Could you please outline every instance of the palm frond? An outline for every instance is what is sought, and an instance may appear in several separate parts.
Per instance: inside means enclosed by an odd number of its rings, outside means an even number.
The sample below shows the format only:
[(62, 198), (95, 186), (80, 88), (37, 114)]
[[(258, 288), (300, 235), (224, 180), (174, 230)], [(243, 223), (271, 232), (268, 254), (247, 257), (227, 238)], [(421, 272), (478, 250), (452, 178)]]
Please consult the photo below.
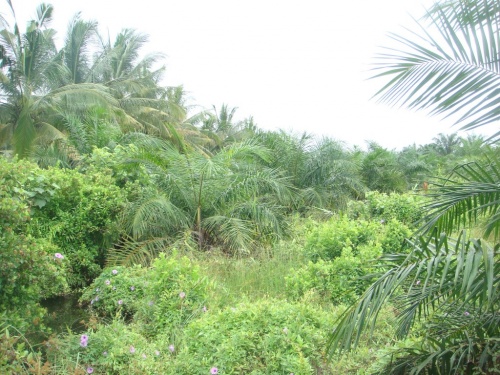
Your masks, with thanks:
[(346, 351), (356, 347), (363, 332), (369, 327), (373, 331), (374, 324), (383, 305), (391, 300), (399, 312), (397, 319), (397, 335), (405, 338), (416, 321), (430, 316), (435, 310), (443, 313), (446, 306), (458, 307), (463, 309), (468, 306), (476, 306), (492, 313), (496, 307), (499, 299), (498, 294), (500, 263), (494, 261), (499, 254), (500, 246), (492, 247), (484, 242), (465, 239), (465, 231), (457, 241), (450, 240), (445, 236), (432, 236), (427, 239), (421, 237), (418, 243), (414, 243), (414, 250), (408, 255), (386, 255), (382, 257), (383, 266), (390, 268), (373, 283), (359, 300), (347, 310), (340, 318), (329, 343), (329, 349), (332, 354), (335, 350)]
[[(400, 47), (379, 55), (379, 61), (374, 69), (383, 71), (374, 77), (389, 77), (390, 81), (376, 93), (380, 100), (392, 104), (399, 103), (410, 108), (421, 109), (430, 109), (431, 114), (459, 115), (456, 123), (463, 124), (461, 129), (473, 129), (492, 122), (500, 120), (500, 67), (498, 51), (500, 50), (500, 29), (497, 15), (494, 11), (498, 6), (495, 0), (480, 1), (482, 7), (472, 7), (470, 0), (458, 0), (442, 5), (436, 4), (427, 14), (428, 26), (417, 22), (421, 33), (412, 32), (410, 38), (391, 33), (392, 38)], [(499, 131), (489, 139), (495, 141), (500, 135)], [(431, 36), (431, 27), (438, 38)]]
[(125, 210), (124, 217), (124, 229), (136, 240), (153, 237), (163, 237), (166, 235), (174, 233), (176, 229), (184, 228), (188, 225), (189, 221), (184, 212), (176, 206), (165, 196), (152, 192), (131, 203)]
[(219, 215), (216, 215), (206, 218), (202, 222), (202, 228), (215, 240), (215, 244), (221, 245), (225, 248), (236, 254), (239, 253), (247, 253), (253, 248), (254, 244), (252, 233), (253, 226), (251, 222), (242, 219)]
[(485, 238), (492, 234), (496, 238), (500, 238), (500, 162), (496, 160), (490, 160), (484, 165), (474, 162), (457, 167), (449, 178), (438, 180), (435, 184), (436, 188), (427, 196), (434, 201), (422, 207), (427, 213), (422, 220), (424, 224), (421, 230), (428, 231), (435, 227), (440, 231), (449, 233), (462, 227), (467, 227), (477, 223), (479, 218), (486, 218), (484, 233)]
[(149, 266), (154, 258), (162, 251), (164, 251), (172, 243), (172, 238), (170, 237), (151, 238), (140, 241), (135, 240), (129, 237), (126, 237), (119, 242), (116, 246), (108, 251), (108, 255), (106, 259), (106, 264), (109, 266), (114, 265), (131, 266), (136, 264), (140, 264), (145, 266)]

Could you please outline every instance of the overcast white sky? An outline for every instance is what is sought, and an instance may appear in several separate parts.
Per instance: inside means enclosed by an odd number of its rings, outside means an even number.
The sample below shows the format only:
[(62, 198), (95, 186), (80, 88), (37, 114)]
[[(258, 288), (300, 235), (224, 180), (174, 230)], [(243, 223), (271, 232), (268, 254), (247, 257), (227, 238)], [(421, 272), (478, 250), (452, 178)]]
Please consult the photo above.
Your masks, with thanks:
[[(414, 143), (421, 144), (430, 142), (439, 133), (449, 134), (458, 130), (451, 122), (428, 116), (424, 113), (389, 107), (369, 99), (384, 82), (379, 80), (368, 80), (370, 64), (379, 46), (388, 44), (387, 32), (401, 31), (403, 25), (413, 25), (410, 16), (421, 17), (424, 7), (433, 4), (433, 0), (363, 0), (340, 2), (325, 0), (168, 0), (159, 1), (151, 0), (134, 1), (120, 0), (52, 0), (55, 10), (53, 26), (62, 39), (69, 21), (76, 12), (81, 11), (83, 18), (97, 20), (103, 33), (109, 33), (112, 38), (123, 28), (134, 28), (151, 36), (147, 50), (165, 53), (167, 70), (165, 85), (183, 85), (190, 96), (190, 103), (206, 108), (224, 103), (238, 108), (236, 117), (240, 119), (253, 115), (258, 126), (265, 129), (282, 129), (328, 136), (351, 145), (365, 146), (367, 140), (372, 140), (390, 149), (398, 149)], [(21, 26), (34, 15), (38, 0), (12, 0)], [(9, 14), (5, 1), (1, 0), (1, 12), (5, 15)]]

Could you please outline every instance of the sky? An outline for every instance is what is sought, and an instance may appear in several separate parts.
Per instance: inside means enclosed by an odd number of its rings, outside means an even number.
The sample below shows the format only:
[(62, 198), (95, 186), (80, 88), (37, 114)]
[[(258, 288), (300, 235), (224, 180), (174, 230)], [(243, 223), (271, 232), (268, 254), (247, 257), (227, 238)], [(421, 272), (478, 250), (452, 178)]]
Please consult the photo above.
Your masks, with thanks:
[[(373, 141), (384, 147), (397, 150), (409, 145), (430, 143), (439, 133), (450, 134), (459, 130), (452, 121), (429, 116), (423, 111), (418, 112), (379, 103), (371, 97), (386, 81), (369, 79), (375, 54), (381, 51), (381, 46), (390, 46), (389, 32), (401, 32), (404, 26), (413, 26), (412, 16), (419, 18), (433, 0), (362, 0), (342, 2), (319, 0), (168, 0), (159, 1), (151, 0), (132, 1), (120, 0), (51, 0), (55, 10), (52, 27), (57, 30), (61, 43), (70, 19), (80, 10), (83, 18), (98, 21), (101, 33), (112, 38), (123, 28), (132, 28), (149, 35), (150, 40), (144, 52), (160, 52), (165, 54), (166, 73), (164, 83), (170, 87), (182, 84), (195, 111), (225, 104), (237, 108), (236, 119), (242, 119), (252, 115), (259, 128), (269, 130), (281, 129), (299, 134), (305, 132), (318, 137), (325, 136), (344, 142), (348, 147), (355, 145), (365, 148), (368, 141)], [(12, 0), (18, 21), (22, 26), (34, 16), (39, 0)], [(490, 135), (499, 126), (495, 124), (481, 131)], [(1, 3), (0, 12), (5, 15), (9, 14), (5, 1)]]

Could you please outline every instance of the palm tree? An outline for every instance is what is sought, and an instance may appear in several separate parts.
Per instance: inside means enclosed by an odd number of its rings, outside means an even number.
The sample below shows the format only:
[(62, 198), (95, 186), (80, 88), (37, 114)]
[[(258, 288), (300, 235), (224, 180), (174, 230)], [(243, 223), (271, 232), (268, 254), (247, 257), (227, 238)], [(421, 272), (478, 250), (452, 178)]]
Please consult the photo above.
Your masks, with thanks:
[[(500, 306), (500, 264), (498, 260), (500, 249), (500, 169), (497, 152), (495, 156), (479, 163), (470, 163), (456, 168), (449, 178), (437, 181), (436, 187), (429, 196), (433, 199), (424, 209), (429, 210), (423, 228), (432, 234), (413, 239), (414, 250), (409, 254), (397, 254), (384, 256), (381, 261), (385, 271), (354, 305), (343, 314), (331, 338), (330, 349), (344, 351), (355, 347), (364, 329), (373, 327), (382, 306), (387, 302), (393, 303), (398, 313), (396, 320), (396, 334), (401, 339), (414, 332), (418, 338), (418, 343), (395, 352), (392, 360), (381, 370), (380, 374), (453, 374), (492, 373), (498, 371), (500, 317), (498, 313)], [(412, 108), (431, 109), (431, 113), (444, 113), (458, 116), (457, 123), (463, 124), (462, 129), (473, 129), (500, 119), (500, 61), (497, 56), (500, 49), (500, 3), (495, 0), (453, 0), (434, 5), (428, 12), (425, 19), (429, 24), (417, 23), (421, 31), (416, 40), (392, 34), (392, 38), (401, 44), (401, 50), (382, 55), (377, 69), (383, 70), (378, 76), (389, 76), (390, 80), (378, 93), (383, 101), (400, 102)], [(481, 239), (474, 239), (461, 229), (475, 223), (481, 224), (484, 219), (485, 227)], [(492, 143), (499, 142), (500, 131), (489, 138)], [(456, 241), (448, 236), (458, 231), (459, 235)], [(440, 39), (433, 38), (431, 29)], [(492, 240), (491, 246), (484, 238)]]
[(397, 159), (397, 155), (394, 151), (390, 151), (371, 141), (368, 146), (368, 152), (364, 155), (361, 166), (361, 174), (364, 181), (369, 190), (377, 190), (381, 192), (391, 193), (392, 192), (403, 192), (407, 190), (407, 182), (403, 171)]
[(250, 138), (256, 133), (256, 126), (252, 117), (236, 122), (233, 120), (237, 109), (236, 107), (231, 108), (226, 104), (222, 104), (219, 111), (214, 105), (212, 108), (212, 112), (204, 112), (204, 117), (201, 122), (200, 131), (211, 140), (212, 146), (208, 149), (215, 152), (234, 142), (240, 142)]
[[(82, 67), (83, 56), (81, 50), (84, 46), (80, 44), (80, 51), (69, 57), (69, 53), (57, 53), (54, 42), (55, 31), (48, 27), (52, 18), (53, 9), (51, 5), (41, 4), (37, 9), (37, 17), (29, 22), (25, 32), (21, 33), (16, 23), (11, 31), (6, 28), (0, 29), (0, 44), (2, 48), (2, 60), (7, 62), (3, 67), (3, 78), (0, 82), (0, 131), (2, 135), (0, 142), (5, 145), (12, 144), (15, 153), (21, 157), (27, 157), (36, 143), (45, 143), (66, 138), (60, 126), (60, 110), (65, 109), (71, 111), (85, 109), (92, 106), (118, 107), (118, 102), (111, 94), (110, 90), (103, 85), (80, 82), (81, 76), (86, 71)], [(93, 25), (84, 25), (87, 29), (92, 29)], [(83, 25), (79, 22), (75, 21), (75, 25)], [(14, 15), (12, 4), (8, 1)]]
[(461, 142), (461, 138), (455, 133), (447, 135), (441, 133), (437, 135), (439, 136), (433, 138), (434, 144), (433, 144), (435, 148), (436, 152), (443, 156), (451, 155), (457, 149)]
[(265, 167), (264, 163), (269, 157), (269, 150), (250, 141), (231, 145), (212, 155), (187, 150), (180, 152), (160, 139), (155, 146), (148, 142), (145, 148), (140, 147), (125, 163), (145, 166), (154, 183), (148, 188), (127, 208), (122, 225), (131, 238), (109, 258), (111, 262), (146, 262), (160, 249), (180, 239), (190, 246), (200, 249), (209, 249), (214, 246), (231, 253), (245, 253), (255, 249), (255, 245), (280, 238), (286, 233), (286, 221), (284, 217), (284, 209), (293, 198), (294, 192), (289, 180), (276, 170)]

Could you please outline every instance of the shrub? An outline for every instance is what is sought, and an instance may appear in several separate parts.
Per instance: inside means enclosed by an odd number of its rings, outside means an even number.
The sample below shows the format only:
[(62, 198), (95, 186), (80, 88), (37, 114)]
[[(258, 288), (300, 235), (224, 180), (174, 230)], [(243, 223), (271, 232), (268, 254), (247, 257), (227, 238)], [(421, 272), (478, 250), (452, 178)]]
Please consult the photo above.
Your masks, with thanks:
[(318, 309), (300, 304), (295, 304), (279, 301), (266, 300), (239, 304), (233, 308), (228, 307), (222, 311), (213, 313), (210, 310), (200, 318), (191, 322), (185, 329), (184, 346), (175, 358), (169, 374), (208, 374), (211, 368), (216, 367), (220, 374), (310, 374), (321, 373), (328, 368), (324, 354), (328, 331), (332, 322), (327, 314)]
[(370, 243), (375, 241), (378, 231), (380, 231), (380, 224), (363, 220), (357, 220), (355, 221), (344, 218), (333, 218), (327, 222), (319, 225), (308, 233), (306, 240), (305, 249), (306, 256), (313, 261), (320, 259), (327, 260), (332, 260), (340, 256), (344, 248), (351, 247), (355, 256), (358, 252), (358, 246)]
[(110, 176), (97, 172), (91, 175), (84, 175), (74, 170), (63, 170), (55, 168), (44, 170), (35, 166), (21, 174), (18, 170), (17, 175), (25, 180), (25, 188), (29, 194), (36, 194), (31, 197), (32, 219), (26, 229), (29, 234), (36, 238), (46, 238), (59, 247), (61, 253), (64, 253), (70, 266), (68, 280), (72, 288), (87, 286), (93, 279), (99, 275), (107, 255), (107, 250), (118, 237), (119, 233), (115, 223), (126, 200), (126, 192), (115, 185), (113, 180)]
[(411, 226), (415, 225), (416, 222), (422, 218), (421, 202), (422, 198), (418, 195), (409, 193), (401, 194), (394, 193), (388, 194), (376, 192), (370, 192), (366, 194), (366, 204), (368, 207), (368, 211), (373, 219), (383, 220), (387, 222), (393, 219), (397, 220), (406, 225)]
[(411, 248), (410, 244), (405, 240), (411, 237), (412, 233), (408, 226), (400, 222), (395, 219), (391, 219), (390, 221), (386, 222), (385, 227), (379, 239), (380, 245), (384, 253), (398, 253), (402, 252), (407, 251)]
[(370, 283), (362, 278), (371, 272), (369, 258), (354, 257), (350, 248), (345, 248), (340, 257), (336, 258), (332, 261), (324, 261), (320, 259), (317, 263), (310, 262), (306, 265), (298, 269), (292, 269), (287, 277), (285, 277), (285, 283), (287, 294), (291, 298), (297, 300), (312, 291), (318, 294), (323, 299), (329, 300), (335, 304), (352, 304)]
[(34, 196), (26, 187), (29, 178), (33, 178), (30, 174), (30, 170), (36, 166), (27, 162), (13, 163), (0, 159), (0, 214), (0, 269), (0, 313), (8, 312), (1, 319), (19, 328), (26, 323), (38, 323), (43, 312), (38, 303), (40, 299), (65, 293), (68, 289), (66, 278), (66, 268), (67, 260), (56, 246), (46, 239), (35, 239), (25, 234), (31, 218), (30, 212), (31, 200)]
[(124, 267), (116, 266), (116, 267), (104, 269), (100, 276), (94, 280), (92, 284), (85, 290), (79, 300), (89, 305), (91, 310), (103, 317), (113, 317), (118, 314), (125, 318), (129, 318), (137, 311), (137, 306), (143, 299), (147, 281), (146, 274), (146, 270), (140, 266), (129, 267)]
[(186, 257), (179, 257), (175, 252), (170, 257), (163, 253), (153, 262), (152, 268), (147, 273), (147, 278), (144, 296), (137, 311), (137, 321), (143, 325), (144, 331), (148, 336), (155, 336), (161, 332), (179, 330), (191, 320), (202, 312), (208, 295), (209, 282), (202, 274), (198, 265)]
[(47, 351), (47, 359), (54, 364), (54, 368), (64, 369), (64, 373), (74, 373), (85, 374), (92, 369), (95, 374), (111, 374), (115, 375), (128, 374), (164, 374), (164, 362), (169, 353), (166, 344), (162, 349), (157, 343), (148, 340), (140, 334), (134, 325), (128, 325), (118, 318), (107, 324), (98, 324), (92, 329), (80, 334), (70, 334), (62, 338), (52, 341)]

